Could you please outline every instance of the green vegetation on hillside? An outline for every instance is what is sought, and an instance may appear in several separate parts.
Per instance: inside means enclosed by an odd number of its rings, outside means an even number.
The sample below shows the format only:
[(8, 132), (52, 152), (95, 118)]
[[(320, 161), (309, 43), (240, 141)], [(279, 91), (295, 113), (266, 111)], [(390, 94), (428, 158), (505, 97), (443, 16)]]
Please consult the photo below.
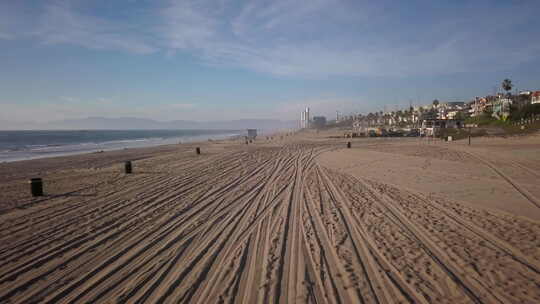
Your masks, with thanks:
[(518, 109), (514, 108), (512, 109), (512, 113), (510, 117), (511, 120), (517, 122), (521, 120), (522, 119), (527, 119), (540, 115), (540, 104), (528, 104)]

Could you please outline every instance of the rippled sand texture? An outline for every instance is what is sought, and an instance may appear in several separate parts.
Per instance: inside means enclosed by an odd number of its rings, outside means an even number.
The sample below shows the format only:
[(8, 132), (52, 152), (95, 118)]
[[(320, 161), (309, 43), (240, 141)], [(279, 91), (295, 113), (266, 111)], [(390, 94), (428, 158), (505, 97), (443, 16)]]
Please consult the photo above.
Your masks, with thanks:
[[(354, 152), (363, 141), (356, 141), (353, 149), (345, 149), (343, 140), (296, 135), (270, 141), (260, 140), (254, 145), (224, 142), (205, 145), (201, 156), (195, 155), (191, 146), (182, 146), (145, 154), (145, 158), (136, 163), (134, 175), (123, 175), (119, 164), (76, 162), (86, 156), (70, 157), (73, 167), (47, 170), (50, 179), (58, 178), (53, 193), (37, 202), (29, 197), (8, 193), (21, 190), (16, 184), (2, 190), (9, 201), (3, 200), (0, 228), (0, 303), (144, 303), (540, 303), (540, 222), (494, 208), (486, 208), (423, 192), (409, 185), (405, 187), (368, 175), (362, 176), (361, 169), (347, 171), (331, 161), (343, 153), (354, 153), (340, 156), (352, 165), (360, 156)], [(463, 163), (477, 157), (456, 146), (444, 161)], [(425, 146), (426, 155), (405, 155), (423, 161), (439, 154), (440, 145)], [(522, 189), (535, 201), (536, 194), (509, 177), (515, 183), (517, 196)], [(1, 165), (0, 173), (21, 178), (6, 165)], [(417, 172), (395, 169), (405, 178), (413, 178)], [(497, 182), (509, 183), (504, 177), (493, 173)], [(534, 165), (527, 168), (538, 175)], [(31, 166), (20, 163), (21, 170)]]

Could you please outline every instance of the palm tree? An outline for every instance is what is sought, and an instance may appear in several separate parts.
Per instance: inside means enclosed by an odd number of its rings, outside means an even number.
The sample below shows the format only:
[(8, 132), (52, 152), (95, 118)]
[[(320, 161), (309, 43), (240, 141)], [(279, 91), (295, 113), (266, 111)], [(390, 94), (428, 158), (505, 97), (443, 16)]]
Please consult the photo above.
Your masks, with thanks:
[(509, 79), (504, 79), (501, 84), (501, 86), (506, 92), (507, 90), (507, 96), (511, 95), (509, 91), (512, 89), (513, 85), (511, 80)]

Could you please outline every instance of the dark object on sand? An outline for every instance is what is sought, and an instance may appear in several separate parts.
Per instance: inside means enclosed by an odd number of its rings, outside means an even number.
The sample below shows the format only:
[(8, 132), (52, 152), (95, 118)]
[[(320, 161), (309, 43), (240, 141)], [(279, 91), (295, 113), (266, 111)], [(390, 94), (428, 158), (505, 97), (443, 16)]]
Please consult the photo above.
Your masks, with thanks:
[(347, 142), (347, 148), (351, 148), (351, 142)]
[(127, 174), (131, 174), (132, 172), (132, 165), (131, 161), (126, 161), (125, 164), (125, 173)]
[(32, 178), (30, 181), (31, 189), (32, 197), (43, 196), (43, 183), (41, 178)]
[(196, 147), (196, 154), (199, 155), (201, 154), (200, 147)]

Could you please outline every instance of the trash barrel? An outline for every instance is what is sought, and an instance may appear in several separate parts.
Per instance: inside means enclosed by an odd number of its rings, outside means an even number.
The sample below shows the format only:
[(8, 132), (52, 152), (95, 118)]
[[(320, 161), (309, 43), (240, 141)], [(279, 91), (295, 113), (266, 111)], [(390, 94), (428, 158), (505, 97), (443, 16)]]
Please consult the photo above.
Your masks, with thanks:
[(347, 148), (351, 148), (351, 142), (347, 142)]
[(131, 161), (126, 161), (125, 164), (125, 173), (127, 174), (131, 174), (132, 172), (132, 165)]
[(201, 154), (200, 147), (197, 147), (196, 150), (196, 154), (199, 155)]
[(43, 183), (41, 178), (33, 178), (30, 180), (31, 190), (32, 196), (36, 197), (39, 196), (43, 196)]

